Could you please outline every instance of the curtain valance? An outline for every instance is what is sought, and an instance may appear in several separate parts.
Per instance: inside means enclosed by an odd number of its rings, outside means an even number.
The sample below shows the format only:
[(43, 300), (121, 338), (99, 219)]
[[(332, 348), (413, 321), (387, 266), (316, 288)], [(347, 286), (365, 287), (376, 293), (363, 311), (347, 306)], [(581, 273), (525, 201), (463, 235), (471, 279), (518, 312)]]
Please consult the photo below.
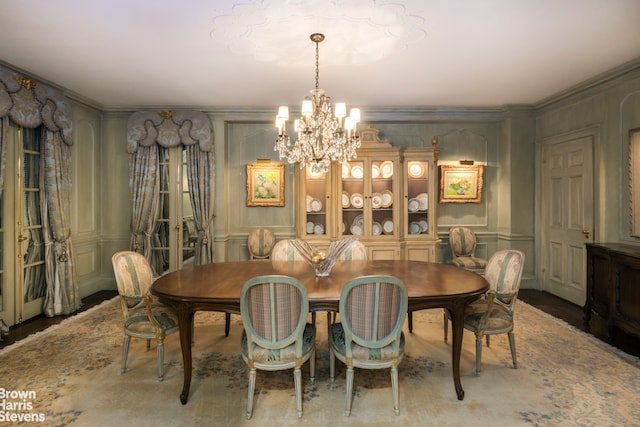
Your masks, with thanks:
[(8, 115), (20, 126), (27, 128), (34, 128), (42, 124), (51, 132), (60, 132), (63, 141), (68, 145), (73, 145), (71, 107), (66, 97), (53, 88), (29, 78), (20, 75), (6, 68), (0, 66), (0, 118)]
[(128, 153), (135, 153), (139, 146), (150, 146), (156, 143), (164, 147), (173, 147), (180, 144), (189, 145), (199, 144), (201, 151), (214, 152), (213, 132), (210, 121), (206, 115), (199, 111), (139, 111), (134, 113), (129, 117), (127, 127)]

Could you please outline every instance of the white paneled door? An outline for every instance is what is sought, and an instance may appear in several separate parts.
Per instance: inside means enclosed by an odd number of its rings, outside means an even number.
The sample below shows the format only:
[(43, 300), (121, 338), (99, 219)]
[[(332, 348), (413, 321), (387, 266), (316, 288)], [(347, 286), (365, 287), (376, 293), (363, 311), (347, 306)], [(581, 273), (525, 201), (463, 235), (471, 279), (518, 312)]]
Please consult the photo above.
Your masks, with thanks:
[(41, 176), (42, 172), (41, 161), (42, 135), (41, 128), (27, 129), (12, 126), (7, 136), (7, 158), (3, 189), (0, 199), (0, 242), (2, 246), (0, 260), (0, 316), (9, 326), (18, 323), (42, 313), (46, 289), (45, 276), (45, 251), (42, 222), (41, 203)]
[(551, 144), (545, 144), (542, 149), (543, 166), (542, 177), (542, 249), (542, 266), (543, 289), (564, 299), (583, 306), (586, 296), (586, 254), (585, 243), (592, 242), (594, 229), (593, 222), (593, 136), (582, 136)]

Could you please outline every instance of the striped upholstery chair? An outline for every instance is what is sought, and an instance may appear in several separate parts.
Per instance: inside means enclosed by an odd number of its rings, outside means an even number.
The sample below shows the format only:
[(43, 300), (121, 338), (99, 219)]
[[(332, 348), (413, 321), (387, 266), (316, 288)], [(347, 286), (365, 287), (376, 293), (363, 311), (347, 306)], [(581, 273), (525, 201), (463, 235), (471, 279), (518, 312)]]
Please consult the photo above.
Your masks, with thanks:
[(365, 276), (349, 281), (342, 290), (339, 306), (341, 321), (331, 325), (329, 333), (330, 361), (330, 376), (333, 384), (335, 376), (335, 358), (341, 360), (347, 366), (346, 379), (346, 394), (345, 415), (350, 416), (352, 404), (354, 368), (373, 369), (381, 369), (390, 368), (394, 410), (396, 415), (399, 415), (398, 380), (398, 366), (404, 355), (404, 337), (402, 330), (405, 315), (407, 311), (408, 300), (406, 288), (402, 281), (392, 276)]
[(449, 242), (453, 258), (451, 263), (457, 267), (482, 274), (487, 264), (487, 259), (475, 257), (476, 241), (476, 237), (474, 232), (468, 227), (457, 226), (451, 228), (449, 232)]
[(246, 415), (248, 419), (252, 417), (254, 391), (257, 369), (273, 371), (294, 368), (294, 380), (298, 417), (302, 417), (302, 399), (301, 366), (305, 361), (310, 360), (310, 378), (313, 385), (315, 377), (315, 326), (306, 322), (308, 311), (308, 298), (304, 285), (295, 279), (287, 276), (270, 275), (256, 277), (246, 282), (242, 288), (240, 306), (244, 329), (241, 341), (242, 355), (249, 368), (249, 382)]
[(149, 348), (151, 339), (155, 339), (157, 348), (158, 380), (163, 381), (164, 338), (168, 335), (178, 331), (177, 318), (172, 308), (163, 305), (154, 297), (150, 295), (149, 290), (154, 280), (153, 273), (148, 261), (144, 256), (135, 252), (124, 251), (115, 253), (112, 257), (112, 262), (124, 317), (124, 340), (122, 358), (121, 373), (125, 372), (128, 353), (131, 337), (147, 339), (147, 348)]
[(268, 259), (273, 248), (275, 243), (275, 235), (271, 230), (264, 228), (259, 228), (251, 231), (248, 236), (248, 249), (251, 260), (258, 259)]
[(306, 261), (305, 259), (292, 244), (290, 240), (279, 240), (274, 246), (271, 255), (271, 259), (275, 261)]
[[(489, 335), (507, 333), (511, 351), (513, 366), (517, 368), (515, 341), (513, 330), (515, 305), (520, 286), (525, 256), (520, 250), (502, 250), (493, 254), (489, 260), (484, 275), (490, 286), (489, 290), (484, 297), (470, 304), (465, 310), (464, 323), (464, 328), (475, 333), (476, 339), (476, 375), (480, 374), (481, 366), (482, 338), (486, 337), (487, 348), (490, 344)], [(449, 312), (445, 309), (444, 320), (444, 338), (446, 343), (448, 332)]]
[(368, 258), (367, 251), (365, 245), (359, 241), (355, 241), (342, 253), (338, 256), (337, 260), (367, 260)]

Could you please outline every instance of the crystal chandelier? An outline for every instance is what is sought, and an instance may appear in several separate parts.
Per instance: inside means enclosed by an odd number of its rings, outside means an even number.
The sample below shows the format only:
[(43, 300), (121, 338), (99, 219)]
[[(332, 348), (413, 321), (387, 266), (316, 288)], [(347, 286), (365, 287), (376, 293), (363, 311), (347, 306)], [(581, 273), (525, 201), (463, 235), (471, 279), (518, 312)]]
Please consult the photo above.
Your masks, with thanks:
[(308, 165), (312, 173), (326, 172), (329, 168), (331, 161), (346, 162), (356, 157), (356, 149), (360, 147), (360, 141), (356, 131), (357, 124), (360, 120), (360, 109), (352, 108), (348, 117), (346, 113), (346, 103), (337, 103), (333, 113), (330, 97), (325, 95), (325, 91), (319, 88), (319, 43), (324, 40), (324, 34), (314, 33), (309, 38), (316, 44), (315, 67), (315, 87), (305, 99), (302, 104), (301, 117), (294, 122), (294, 128), (297, 135), (297, 141), (292, 144), (289, 136), (286, 132), (286, 123), (289, 118), (289, 111), (287, 106), (280, 106), (277, 115), (275, 122), (278, 132), (275, 148), (279, 153), (279, 159), (285, 159), (289, 163), (299, 163), (301, 169)]

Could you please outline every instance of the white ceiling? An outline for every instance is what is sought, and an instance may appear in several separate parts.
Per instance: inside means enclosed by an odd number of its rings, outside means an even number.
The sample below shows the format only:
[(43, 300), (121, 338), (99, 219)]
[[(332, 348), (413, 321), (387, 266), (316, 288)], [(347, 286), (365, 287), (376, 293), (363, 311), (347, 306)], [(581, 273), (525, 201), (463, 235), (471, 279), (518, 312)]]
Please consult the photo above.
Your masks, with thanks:
[(308, 39), (311, 32), (323, 32), (327, 38), (320, 46), (320, 85), (335, 102), (346, 101), (349, 106), (501, 106), (507, 104), (532, 104), (640, 57), (640, 1), (632, 0), (174, 0), (3, 0), (0, 4), (0, 60), (32, 76), (54, 83), (105, 107), (224, 107), (298, 105), (315, 83), (315, 45)]

